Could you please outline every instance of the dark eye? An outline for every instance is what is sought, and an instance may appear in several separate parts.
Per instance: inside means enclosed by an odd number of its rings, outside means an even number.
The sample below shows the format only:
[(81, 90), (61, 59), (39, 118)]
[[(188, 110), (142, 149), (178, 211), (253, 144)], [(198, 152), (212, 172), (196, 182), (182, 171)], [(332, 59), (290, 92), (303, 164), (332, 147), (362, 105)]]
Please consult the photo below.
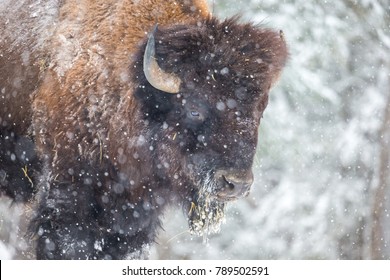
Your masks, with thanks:
[(190, 123), (195, 124), (199, 124), (204, 122), (205, 120), (205, 115), (201, 112), (197, 110), (193, 110), (193, 109), (187, 112), (187, 119)]
[(192, 110), (188, 112), (188, 115), (189, 119), (196, 121), (202, 121), (204, 120), (204, 116), (201, 112), (194, 110)]
[(196, 129), (201, 125), (207, 121), (209, 113), (208, 108), (205, 104), (199, 101), (191, 101), (193, 100), (189, 101), (185, 104), (185, 120), (183, 120), (186, 124), (188, 128)]
[(196, 111), (191, 111), (190, 113), (192, 117), (200, 117), (200, 113)]

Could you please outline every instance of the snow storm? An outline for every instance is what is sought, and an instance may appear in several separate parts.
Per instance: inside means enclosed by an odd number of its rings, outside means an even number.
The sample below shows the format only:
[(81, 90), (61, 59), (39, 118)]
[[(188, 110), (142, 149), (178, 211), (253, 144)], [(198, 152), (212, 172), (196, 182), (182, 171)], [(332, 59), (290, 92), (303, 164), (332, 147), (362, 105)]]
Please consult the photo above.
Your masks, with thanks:
[[(199, 234), (192, 234), (204, 230), (202, 219), (196, 219), (189, 230), (188, 213), (196, 210), (196, 205), (190, 203), (184, 214), (171, 202), (162, 219), (163, 230), (159, 230), (155, 242), (150, 245), (150, 259), (390, 259), (390, 54), (390, 9), (388, 0), (342, 0), (338, 1), (270, 0), (208, 0), (210, 10), (219, 20), (241, 13), (240, 23), (252, 22), (263, 28), (282, 30), (280, 36), (288, 45), (289, 58), (278, 82), (269, 94), (268, 106), (262, 117), (258, 133), (258, 143), (253, 162), (253, 183), (249, 195), (221, 206), (213, 214), (217, 226)], [(29, 218), (34, 214), (30, 204), (19, 204), (6, 197), (0, 197), (0, 259), (36, 259), (30, 238), (26, 236)], [(236, 109), (241, 100), (229, 98), (222, 102), (216, 102), (216, 112)], [(203, 117), (204, 112), (200, 108), (188, 111), (191, 118)], [(97, 47), (90, 55), (98, 60), (107, 55)], [(101, 138), (96, 138), (96, 150), (84, 152), (95, 153), (100, 160)], [(230, 75), (234, 69), (222, 66), (218, 75)], [(56, 71), (68, 71), (66, 52), (63, 65), (57, 66)], [(229, 150), (231, 145), (229, 139), (219, 139), (223, 148)], [(1, 8), (9, 4), (7, 0), (0, 0), (0, 15), (6, 13)], [(39, 60), (40, 68), (52, 67), (44, 60)], [(197, 142), (208, 144), (203, 135), (197, 135)], [(78, 135), (64, 132), (64, 136), (71, 140)], [(106, 99), (88, 101), (102, 106)], [(95, 250), (105, 246), (102, 242), (94, 242)], [(0, 181), (5, 180), (6, 172), (0, 169)], [(124, 192), (120, 185), (113, 185), (117, 193)], [(161, 129), (170, 129), (172, 125), (165, 121)], [(136, 145), (146, 140), (142, 137), (133, 140)], [(219, 78), (211, 72), (210, 83)], [(172, 141), (181, 136), (172, 132)], [(127, 77), (119, 75), (118, 80), (127, 81)], [(22, 58), (30, 60), (27, 51)], [(26, 156), (10, 154), (9, 158)], [(64, 38), (63, 44), (67, 44), (70, 38)], [(51, 17), (49, 5), (46, 16)], [(125, 154), (118, 151), (118, 159)], [(189, 102), (187, 97), (179, 102)], [(249, 120), (245, 125), (254, 126)], [(157, 147), (150, 145), (152, 152)], [(204, 204), (211, 202), (204, 198)], [(157, 31), (156, 36), (164, 36)], [(166, 66), (171, 71), (174, 67)]]

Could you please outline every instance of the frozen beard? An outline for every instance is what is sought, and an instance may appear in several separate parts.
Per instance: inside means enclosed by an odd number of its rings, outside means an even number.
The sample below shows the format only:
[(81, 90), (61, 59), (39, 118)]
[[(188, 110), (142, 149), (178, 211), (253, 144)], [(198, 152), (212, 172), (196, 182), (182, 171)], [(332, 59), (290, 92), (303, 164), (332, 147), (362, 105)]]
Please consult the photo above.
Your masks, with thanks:
[(226, 203), (218, 200), (215, 197), (216, 187), (212, 180), (210, 180), (210, 176), (208, 176), (203, 185), (195, 195), (193, 200), (191, 203), (188, 215), (189, 221), (188, 219), (190, 233), (195, 235), (207, 237), (209, 234), (216, 233), (220, 231), (221, 224), (225, 221), (224, 215), (225, 211)]

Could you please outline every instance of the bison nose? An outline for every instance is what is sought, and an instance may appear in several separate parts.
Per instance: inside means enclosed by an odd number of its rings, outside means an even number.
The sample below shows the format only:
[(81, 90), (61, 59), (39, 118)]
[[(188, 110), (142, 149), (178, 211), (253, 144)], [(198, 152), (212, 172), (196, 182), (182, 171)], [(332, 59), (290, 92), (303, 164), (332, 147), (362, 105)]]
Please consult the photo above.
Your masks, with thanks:
[(241, 175), (237, 175), (237, 172), (231, 173), (233, 172), (220, 171), (216, 173), (220, 186), (218, 190), (217, 195), (218, 199), (226, 201), (231, 200), (237, 199), (248, 195), (250, 188), (253, 183), (253, 172), (246, 172), (238, 173)]

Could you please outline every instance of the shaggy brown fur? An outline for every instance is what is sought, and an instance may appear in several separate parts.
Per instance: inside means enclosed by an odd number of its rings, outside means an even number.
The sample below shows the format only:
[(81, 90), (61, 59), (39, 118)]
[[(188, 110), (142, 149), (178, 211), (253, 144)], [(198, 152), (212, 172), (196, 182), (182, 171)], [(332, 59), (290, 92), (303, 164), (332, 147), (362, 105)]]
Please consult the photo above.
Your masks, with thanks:
[[(277, 32), (247, 24), (240, 24), (236, 18), (222, 22), (210, 16), (204, 0), (163, 1), (155, 0), (105, 0), (61, 1), (33, 1), (31, 12), (25, 6), (13, 7), (5, 1), (2, 8), (12, 15), (0, 14), (0, 28), (5, 30), (5, 37), (0, 42), (0, 182), (3, 192), (21, 201), (36, 197), (37, 213), (31, 227), (37, 235), (37, 258), (68, 258), (75, 259), (140, 257), (144, 247), (154, 241), (163, 207), (174, 201), (179, 202), (189, 214), (190, 229), (200, 235), (217, 230), (226, 202), (247, 194), (253, 176), (251, 168), (257, 141), (257, 129), (268, 100), (268, 91), (284, 66), (287, 54), (285, 42)], [(143, 72), (143, 59), (147, 34), (157, 22), (159, 27), (155, 34), (157, 60), (160, 67), (168, 73), (175, 73), (182, 81), (179, 94), (164, 93), (150, 85)], [(17, 38), (10, 28), (20, 21), (24, 28), (17, 29), (22, 38)], [(7, 25), (3, 18), (11, 18)]]

